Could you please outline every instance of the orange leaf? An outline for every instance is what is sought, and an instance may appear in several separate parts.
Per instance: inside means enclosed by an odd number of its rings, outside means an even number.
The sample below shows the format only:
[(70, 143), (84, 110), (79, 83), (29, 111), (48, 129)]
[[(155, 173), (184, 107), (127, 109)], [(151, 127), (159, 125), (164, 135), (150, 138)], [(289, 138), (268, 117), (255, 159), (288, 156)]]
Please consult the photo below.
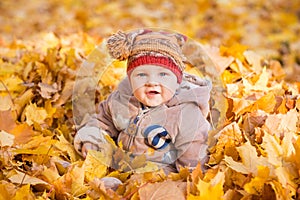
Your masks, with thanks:
[(14, 129), (16, 125), (15, 120), (16, 120), (14, 116), (13, 117), (13, 112), (11, 110), (8, 110), (4, 111), (0, 111), (0, 130), (3, 130), (8, 132), (13, 129)]
[(24, 144), (31, 140), (35, 133), (32, 129), (32, 127), (25, 123), (18, 125), (12, 130), (9, 132), (12, 133), (15, 137), (15, 144)]

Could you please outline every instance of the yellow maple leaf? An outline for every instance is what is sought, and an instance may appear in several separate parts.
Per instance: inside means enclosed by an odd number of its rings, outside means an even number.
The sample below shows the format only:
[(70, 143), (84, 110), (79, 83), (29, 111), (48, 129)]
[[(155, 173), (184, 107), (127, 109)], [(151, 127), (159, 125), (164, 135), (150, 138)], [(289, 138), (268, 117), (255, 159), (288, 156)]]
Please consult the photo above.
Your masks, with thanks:
[(225, 157), (225, 161), (227, 166), (238, 172), (245, 174), (249, 174), (251, 173), (255, 175), (257, 174), (257, 166), (266, 166), (271, 167), (266, 157), (261, 156), (257, 156), (257, 152), (255, 147), (251, 145), (249, 141), (245, 142), (242, 146), (236, 147), (239, 154), (242, 162), (237, 162), (232, 159), (232, 157), (226, 156)]
[(87, 181), (91, 181), (95, 178), (100, 178), (104, 177), (107, 173), (107, 166), (103, 164), (103, 160), (100, 159), (103, 157), (102, 153), (98, 151), (94, 151), (90, 150), (88, 153), (83, 165), (85, 177)]
[(222, 45), (220, 48), (220, 51), (221, 55), (228, 56), (232, 56), (238, 59), (243, 62), (244, 60), (245, 62), (245, 58), (243, 54), (245, 50), (247, 50), (248, 47), (244, 45), (237, 43), (233, 44), (232, 46), (228, 47)]
[(269, 178), (269, 175), (270, 171), (268, 167), (264, 166), (257, 166), (257, 175), (253, 178), (252, 178), (250, 182), (245, 184), (244, 188), (245, 190), (246, 191), (251, 194), (260, 195), (263, 191), (264, 185)]
[(283, 152), (282, 148), (279, 140), (280, 139), (275, 136), (271, 136), (270, 134), (266, 133), (263, 138), (263, 142), (261, 145), (264, 149), (264, 150), (267, 154), (268, 161), (274, 166), (277, 167), (282, 166), (283, 158), (282, 160)]
[(39, 124), (43, 124), (45, 119), (47, 118), (48, 114), (46, 110), (42, 107), (37, 107), (37, 105), (35, 104), (30, 104), (28, 105), (27, 105), (24, 111), (25, 113), (26, 118), (26, 122), (28, 125), (32, 125), (35, 122)]
[(48, 115), (47, 117), (49, 118), (53, 118), (52, 117), (55, 113), (57, 109), (58, 108), (53, 107), (51, 103), (51, 100), (47, 100), (45, 103), (45, 109)]
[(214, 152), (212, 153), (210, 157), (209, 164), (215, 164), (220, 162), (223, 158), (225, 153), (227, 153), (227, 155), (233, 156), (233, 154), (229, 154), (232, 152), (226, 150), (236, 146), (240, 144), (244, 140), (242, 134), (241, 130), (236, 122), (233, 122), (222, 129), (218, 134), (213, 137), (218, 138), (218, 142), (217, 143), (213, 148)]
[(197, 188), (199, 192), (199, 195), (188, 194), (187, 197), (188, 200), (198, 199), (205, 200), (217, 200), (222, 199), (222, 198), (224, 194), (223, 190), (224, 176), (224, 174), (222, 173), (218, 173), (223, 175), (220, 176), (223, 177), (223, 178), (220, 179), (219, 175), (216, 175), (217, 179), (213, 180), (210, 182), (206, 182), (200, 179), (196, 185)]
[(298, 178), (298, 174), (293, 171), (295, 170), (293, 167), (289, 166), (283, 166), (275, 169), (275, 173), (278, 179), (278, 181), (281, 185), (281, 186), (289, 191), (289, 196), (291, 200), (296, 194), (296, 192), (298, 185), (294, 180), (295, 180)]
[(269, 80), (269, 76), (270, 76), (266, 69), (267, 68), (263, 68), (263, 69), (260, 75), (259, 74), (259, 79), (254, 83), (256, 84), (252, 84), (245, 78), (243, 78), (244, 89), (244, 93), (247, 95), (250, 94), (255, 91), (268, 91), (267, 85)]
[(75, 162), (77, 159), (76, 153), (74, 147), (70, 142), (66, 140), (63, 134), (59, 135), (57, 135), (57, 136), (59, 140), (59, 141), (55, 143), (55, 147), (59, 148), (61, 151), (66, 152), (67, 152), (68, 157), (70, 157), (70, 161), (73, 162)]
[(31, 184), (27, 184), (23, 186), (17, 190), (15, 195), (13, 199), (12, 200), (26, 199), (27, 200), (34, 200), (35, 198), (35, 197), (31, 190), (30, 185)]
[(77, 197), (82, 195), (85, 194), (88, 188), (87, 187), (84, 183), (85, 174), (84, 171), (84, 167), (79, 165), (82, 163), (78, 162), (76, 163), (75, 163), (69, 168), (68, 172), (61, 177), (56, 180), (52, 183), (54, 185), (56, 192), (57, 197), (60, 198), (66, 198), (71, 196), (73, 197)]
[(241, 74), (237, 72), (232, 72), (228, 70), (225, 70), (221, 75), (222, 82), (225, 84), (229, 84), (232, 83), (241, 78)]
[[(0, 90), (1, 91), (7, 92), (7, 89), (10, 92), (20, 92), (24, 90), (26, 88), (23, 85), (23, 80), (18, 77), (18, 76), (13, 75), (8, 77), (5, 77), (4, 81), (3, 79), (2, 81), (1, 79)], [(2, 77), (0, 78), (2, 79)]]
[[(298, 97), (297, 101), (296, 99), (296, 103), (295, 107), (299, 110), (300, 110), (300, 97)], [(299, 85), (299, 91), (300, 89), (300, 83)]]
[(274, 111), (274, 107), (275, 107), (277, 102), (276, 101), (275, 95), (271, 92), (269, 93), (268, 93), (259, 99), (253, 104), (252, 109), (253, 111), (259, 109), (264, 111), (268, 113), (272, 113)]

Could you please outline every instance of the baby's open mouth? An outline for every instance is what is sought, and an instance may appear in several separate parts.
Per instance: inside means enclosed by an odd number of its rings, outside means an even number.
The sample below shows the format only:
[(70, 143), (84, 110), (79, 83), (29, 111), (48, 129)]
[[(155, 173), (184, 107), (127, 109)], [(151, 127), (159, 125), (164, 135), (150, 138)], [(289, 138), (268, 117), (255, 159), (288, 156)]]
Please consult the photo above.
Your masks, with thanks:
[(149, 91), (146, 93), (152, 95), (157, 94), (161, 94), (157, 91), (153, 90)]

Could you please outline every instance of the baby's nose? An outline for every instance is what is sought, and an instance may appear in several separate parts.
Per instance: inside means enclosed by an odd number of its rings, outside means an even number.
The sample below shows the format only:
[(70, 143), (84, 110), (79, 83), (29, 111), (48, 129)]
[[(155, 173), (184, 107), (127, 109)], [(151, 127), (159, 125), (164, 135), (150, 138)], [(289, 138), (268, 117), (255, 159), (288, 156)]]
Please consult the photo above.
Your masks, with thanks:
[(145, 83), (145, 86), (149, 86), (147, 87), (151, 86), (155, 86), (159, 85), (159, 83), (155, 81), (149, 81)]

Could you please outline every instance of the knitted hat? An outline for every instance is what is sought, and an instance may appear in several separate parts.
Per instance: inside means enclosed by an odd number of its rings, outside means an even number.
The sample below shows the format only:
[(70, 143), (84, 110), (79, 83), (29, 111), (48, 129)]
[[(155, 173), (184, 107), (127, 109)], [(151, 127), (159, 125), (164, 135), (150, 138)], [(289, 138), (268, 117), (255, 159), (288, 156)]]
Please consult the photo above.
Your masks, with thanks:
[(120, 31), (110, 36), (107, 42), (107, 47), (109, 52), (112, 57), (121, 61), (127, 59), (127, 73), (129, 78), (131, 73), (136, 67), (147, 64), (157, 65), (168, 69), (172, 71), (176, 76), (179, 84), (182, 80), (182, 74), (185, 67), (184, 60), (185, 62), (185, 57), (182, 52), (181, 48), (187, 38), (182, 35), (174, 33), (172, 34), (164, 32), (154, 32), (150, 30), (145, 30), (141, 29), (143, 30), (139, 30), (127, 33)]

